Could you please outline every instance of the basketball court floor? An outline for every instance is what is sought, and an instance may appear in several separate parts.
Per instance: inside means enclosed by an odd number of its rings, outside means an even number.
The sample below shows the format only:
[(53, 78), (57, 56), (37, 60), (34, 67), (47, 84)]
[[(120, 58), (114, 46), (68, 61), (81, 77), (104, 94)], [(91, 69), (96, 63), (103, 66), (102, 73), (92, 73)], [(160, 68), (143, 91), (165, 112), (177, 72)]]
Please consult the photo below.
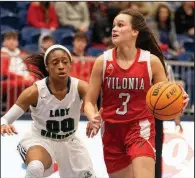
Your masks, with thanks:
[[(182, 135), (175, 131), (174, 122), (170, 121), (168, 122), (164, 122), (164, 128), (165, 136), (163, 148), (163, 178), (194, 178), (194, 122), (182, 122), (182, 124), (184, 131)], [(18, 120), (14, 124), (19, 134), (12, 136), (1, 137), (1, 178), (20, 178), (24, 177), (25, 173), (25, 167), (16, 149), (16, 147), (21, 138), (30, 127), (32, 121), (28, 121)], [(76, 134), (80, 137), (85, 144), (88, 150), (92, 160), (96, 174), (97, 178), (108, 178), (108, 177), (103, 159), (102, 145), (100, 135), (100, 133), (92, 139), (87, 138), (85, 135), (86, 121), (80, 121), (79, 128)], [(48, 178), (60, 178), (57, 169), (57, 165), (54, 166), (55, 173)]]

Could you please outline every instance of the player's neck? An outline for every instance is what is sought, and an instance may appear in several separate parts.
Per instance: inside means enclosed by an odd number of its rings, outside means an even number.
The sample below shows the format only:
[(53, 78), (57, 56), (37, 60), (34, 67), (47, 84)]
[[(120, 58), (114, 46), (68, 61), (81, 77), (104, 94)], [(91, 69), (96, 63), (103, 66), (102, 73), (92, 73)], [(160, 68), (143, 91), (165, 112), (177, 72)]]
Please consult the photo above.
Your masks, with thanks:
[(52, 89), (56, 91), (64, 91), (62, 90), (66, 89), (68, 80), (68, 76), (64, 81), (63, 83), (62, 80), (59, 81), (51, 79), (50, 77), (49, 80), (49, 84), (48, 82), (50, 89)]
[(126, 60), (131, 61), (129, 60), (134, 60), (137, 52), (137, 48), (136, 47), (132, 45), (133, 46), (128, 46), (118, 47), (117, 50), (117, 58), (121, 60), (125, 60), (124, 61)]

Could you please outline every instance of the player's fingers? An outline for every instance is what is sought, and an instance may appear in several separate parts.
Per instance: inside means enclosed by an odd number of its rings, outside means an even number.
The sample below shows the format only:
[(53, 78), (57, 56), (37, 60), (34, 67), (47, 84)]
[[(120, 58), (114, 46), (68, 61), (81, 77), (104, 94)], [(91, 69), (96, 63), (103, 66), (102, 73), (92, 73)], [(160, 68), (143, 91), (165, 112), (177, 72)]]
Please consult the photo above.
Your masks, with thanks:
[(183, 101), (183, 108), (181, 113), (183, 113), (185, 110), (188, 104), (189, 100), (189, 98), (187, 98), (187, 99)]
[(97, 134), (97, 131), (94, 127), (93, 132), (92, 139), (93, 137), (93, 136)]
[(96, 128), (97, 130), (100, 126), (100, 123), (95, 122), (97, 123), (93, 122), (91, 122), (91, 128)]
[(93, 123), (101, 123), (101, 119), (98, 115), (98, 117), (95, 117), (92, 122)]
[(12, 129), (13, 126), (11, 125), (10, 124), (7, 128), (8, 131), (10, 135), (13, 135), (14, 133)]
[(93, 138), (96, 134), (97, 136), (97, 134), (99, 130), (99, 127), (98, 129), (94, 128), (93, 127), (93, 131), (91, 137)]
[(88, 120), (87, 126), (87, 130), (90, 126), (90, 122)]
[(189, 100), (190, 100), (188, 96), (183, 102), (184, 105), (188, 104)]
[(179, 131), (181, 133), (183, 133), (183, 128), (181, 127)]
[(89, 137), (93, 138), (95, 135), (93, 130), (92, 129), (91, 136)]
[(5, 134), (10, 135), (9, 130), (10, 129), (6, 128), (4, 133), (7, 133)]
[(92, 123), (88, 122), (86, 130), (86, 134), (89, 138), (90, 137), (92, 129), (91, 124)]
[(1, 135), (4, 136), (5, 130), (4, 128), (1, 128)]
[(177, 84), (182, 90), (183, 93), (186, 93), (182, 85), (181, 84)]
[(92, 129), (93, 128), (88, 128), (86, 134), (89, 138), (90, 137)]
[(100, 129), (96, 130), (96, 132), (93, 131), (92, 134), (91, 138), (92, 136), (92, 138), (97, 135), (97, 134), (99, 130)]
[(189, 95), (186, 93), (183, 94), (184, 101), (188, 99), (189, 99)]
[(93, 133), (93, 130), (90, 130), (89, 138), (93, 138), (93, 135), (92, 137)]
[(90, 129), (86, 128), (86, 136), (88, 136), (89, 130)]
[(8, 127), (7, 130), (7, 134), (9, 135), (13, 135), (13, 133), (11, 127)]
[(13, 133), (18, 134), (18, 133), (13, 125), (11, 125), (11, 129)]

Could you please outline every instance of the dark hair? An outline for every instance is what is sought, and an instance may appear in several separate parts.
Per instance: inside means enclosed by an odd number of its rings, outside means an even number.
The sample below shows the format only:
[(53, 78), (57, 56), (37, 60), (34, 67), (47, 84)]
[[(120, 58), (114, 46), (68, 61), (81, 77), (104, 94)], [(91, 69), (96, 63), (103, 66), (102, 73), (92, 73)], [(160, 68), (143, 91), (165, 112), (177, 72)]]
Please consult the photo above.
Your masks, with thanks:
[(76, 32), (74, 36), (74, 40), (77, 39), (83, 39), (87, 41), (88, 41), (88, 35), (87, 37), (86, 33), (79, 31), (77, 32)]
[(48, 35), (47, 35), (43, 37), (41, 41), (43, 42), (47, 41), (51, 41), (55, 42), (54, 38), (52, 36)]
[(161, 7), (162, 8), (166, 8), (168, 11), (168, 17), (166, 21), (166, 26), (168, 31), (170, 31), (171, 27), (171, 11), (168, 6), (164, 4), (160, 4), (157, 8), (155, 15), (155, 21), (157, 22), (158, 28), (161, 28), (160, 20), (159, 16)]
[(27, 70), (37, 77), (37, 78), (41, 79), (46, 77), (50, 75), (49, 74), (46, 69), (45, 67), (44, 60), (44, 54), (42, 53), (40, 54), (34, 54), (30, 56), (29, 56), (25, 59), (24, 60), (24, 61), (27, 66)]
[(132, 18), (131, 20), (132, 28), (139, 31), (139, 33), (136, 42), (136, 48), (141, 48), (141, 49), (150, 51), (152, 55), (153, 54), (160, 58), (160, 60), (164, 68), (166, 74), (167, 76), (167, 72), (164, 60), (165, 60), (165, 58), (159, 46), (158, 45), (156, 40), (152, 32), (151, 33), (151, 29), (147, 26), (146, 21), (143, 15), (137, 11), (131, 10), (124, 10), (119, 13), (120, 14), (125, 14), (131, 16)]
[(18, 33), (16, 31), (10, 30), (12, 31), (5, 32), (3, 35), (3, 40), (4, 40), (8, 38), (13, 38), (17, 39), (18, 37)]

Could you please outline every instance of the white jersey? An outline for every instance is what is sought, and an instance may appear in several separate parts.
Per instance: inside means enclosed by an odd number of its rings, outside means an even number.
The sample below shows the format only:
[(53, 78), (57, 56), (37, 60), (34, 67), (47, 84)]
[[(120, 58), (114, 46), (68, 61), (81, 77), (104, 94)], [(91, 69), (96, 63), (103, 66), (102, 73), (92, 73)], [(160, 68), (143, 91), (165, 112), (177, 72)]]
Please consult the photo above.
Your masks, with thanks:
[(71, 77), (69, 77), (67, 87), (68, 87), (68, 91), (64, 99), (60, 100), (59, 100), (53, 95), (48, 87), (48, 77), (34, 83), (37, 85), (38, 91), (38, 100), (37, 105), (36, 107), (30, 106), (31, 111), (31, 115), (34, 122), (34, 127), (39, 130), (43, 130), (49, 132), (61, 135), (64, 135), (68, 133), (66, 132), (71, 132), (76, 130), (78, 126), (78, 123), (80, 119), (80, 112), (82, 101), (80, 98), (78, 91), (78, 79)]

